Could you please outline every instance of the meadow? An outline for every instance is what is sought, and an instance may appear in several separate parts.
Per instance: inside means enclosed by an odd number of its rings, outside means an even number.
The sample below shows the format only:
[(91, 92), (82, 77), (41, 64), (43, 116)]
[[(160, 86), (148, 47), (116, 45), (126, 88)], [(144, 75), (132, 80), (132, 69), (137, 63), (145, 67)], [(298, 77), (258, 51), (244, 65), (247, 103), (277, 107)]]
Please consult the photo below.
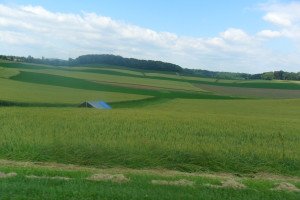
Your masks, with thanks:
[[(196, 199), (200, 196), (204, 199), (298, 199), (299, 193), (295, 192), (273, 191), (274, 186), (283, 181), (292, 183), (299, 188), (300, 167), (300, 112), (300, 83), (289, 81), (245, 81), (208, 79), (167, 73), (151, 72), (108, 66), (53, 67), (49, 66), (8, 62), (0, 62), (0, 160), (0, 199), (9, 199), (9, 194), (15, 194), (14, 199), (46, 197), (52, 199), (65, 198), (92, 199), (98, 197), (120, 199), (182, 199), (184, 194), (186, 199)], [(109, 181), (89, 182), (84, 178), (99, 170), (111, 170), (106, 173), (116, 173), (120, 171), (132, 180), (128, 183), (117, 184)], [(242, 183), (249, 189), (207, 187), (207, 184), (221, 184), (221, 179), (208, 179), (199, 175), (203, 173), (229, 174)], [(151, 184), (151, 179), (183, 179), (187, 179), (195, 183), (192, 188), (169, 185), (165, 186)], [(88, 100), (103, 100), (111, 104), (113, 110), (103, 110), (78, 108), (79, 103)], [(29, 179), (25, 177), (29, 174), (45, 176), (69, 176), (75, 180), (66, 181), (49, 178), (39, 179)], [(269, 175), (261, 181), (250, 178), (262, 173)], [(1, 174), (16, 172), (17, 176), (1, 179)], [(78, 168), (58, 168), (64, 164), (78, 165)], [(176, 175), (169, 177), (164, 176), (169, 170), (176, 171)], [(147, 174), (145, 170), (156, 170), (163, 173)], [(46, 169), (41, 166), (35, 166), (36, 162), (50, 166)], [(283, 176), (278, 180), (268, 180), (278, 176)], [(213, 90), (217, 87), (222, 87), (220, 91)], [(57, 163), (56, 168), (50, 163)]]

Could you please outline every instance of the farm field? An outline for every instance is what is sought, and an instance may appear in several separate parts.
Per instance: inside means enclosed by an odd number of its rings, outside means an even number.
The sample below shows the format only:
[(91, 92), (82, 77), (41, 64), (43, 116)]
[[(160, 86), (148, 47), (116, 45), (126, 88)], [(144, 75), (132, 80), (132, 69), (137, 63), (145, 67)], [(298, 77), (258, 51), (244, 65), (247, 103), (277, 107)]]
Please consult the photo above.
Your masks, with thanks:
[(97, 91), (79, 89), (63, 87), (55, 86), (50, 86), (37, 84), (17, 82), (16, 81), (3, 79), (0, 78), (0, 82), (1, 100), (4, 101), (19, 102), (32, 103), (65, 104), (71, 104), (73, 106), (88, 99), (93, 100), (102, 99), (109, 102), (122, 101), (134, 100), (147, 98), (149, 96), (134, 94), (129, 94), (125, 95), (122, 93), (113, 92)]
[[(102, 112), (77, 108), (1, 108), (1, 145), (0, 158), (20, 159), (24, 158), (34, 161), (48, 161), (99, 166), (124, 166), (134, 168), (160, 167), (185, 171), (199, 171), (204, 170), (237, 172), (244, 173), (264, 171), (295, 175), (300, 175), (299, 141), (300, 137), (299, 114), (299, 100), (268, 101), (260, 102), (254, 106), (255, 100), (250, 101), (240, 100), (214, 100), (176, 100), (143, 108), (117, 109)], [(276, 105), (278, 113), (272, 108)], [(244, 108), (243, 115), (238, 114)]]
[(171, 73), (147, 73), (140, 70), (136, 71), (132, 70), (118, 69), (121, 67), (113, 67), (113, 69), (101, 66), (97, 68), (96, 66), (90, 67), (54, 67), (42, 65), (27, 64), (8, 62), (0, 62), (0, 66), (7, 68), (30, 72), (35, 72), (56, 75), (62, 75), (74, 78), (80, 78), (88, 80), (97, 80), (124, 83), (130, 83), (146, 85), (160, 87), (164, 87), (170, 89), (175, 89), (200, 90), (199, 87), (194, 86), (194, 84), (204, 84), (220, 86), (226, 86), (246, 88), (262, 88), (290, 90), (300, 90), (300, 84), (294, 81), (280, 81), (276, 80), (272, 81), (260, 80), (224, 80), (187, 76), (179, 76)]
[(226, 95), (237, 96), (247, 98), (260, 98), (277, 99), (298, 98), (300, 98), (300, 94), (299, 90), (290, 90), (286, 89), (284, 90), (280, 89), (260, 88), (244, 88), (238, 87), (224, 86), (220, 86), (204, 84), (197, 84), (195, 85), (204, 90), (210, 91), (220, 95)]
[[(93, 199), (97, 198), (110, 199), (252, 199), (299, 199), (300, 184), (300, 83), (291, 81), (244, 81), (207, 79), (199, 77), (181, 76), (175, 74), (135, 70), (110, 66), (98, 66), (58, 67), (0, 61), (0, 199), (10, 199), (14, 193), (14, 199), (24, 199), (24, 195), (31, 199), (47, 198), (52, 199)], [(78, 108), (80, 102), (102, 100), (108, 102), (113, 109), (105, 110)], [(100, 181), (87, 180), (94, 174), (100, 174)], [(116, 182), (112, 177), (117, 174), (126, 181)]]

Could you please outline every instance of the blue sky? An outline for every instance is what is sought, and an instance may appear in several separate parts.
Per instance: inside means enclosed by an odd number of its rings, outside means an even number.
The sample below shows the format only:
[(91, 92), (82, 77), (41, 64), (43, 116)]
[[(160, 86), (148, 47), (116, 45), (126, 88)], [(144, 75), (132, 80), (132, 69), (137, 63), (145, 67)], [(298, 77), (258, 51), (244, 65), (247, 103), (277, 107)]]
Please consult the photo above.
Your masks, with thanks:
[(210, 36), (213, 34), (217, 34), (229, 27), (241, 27), (253, 32), (257, 31), (261, 27), (267, 26), (267, 24), (260, 20), (264, 13), (255, 8), (261, 1), (257, 0), (249, 0), (245, 1), (237, 0), (165, 0), (110, 0), (86, 1), (81, 1), (63, 0), (59, 1), (47, 0), (12, 0), (0, 1), (0, 2), (10, 5), (40, 5), (50, 11), (57, 12), (62, 12), (79, 13), (83, 11), (90, 12), (94, 12), (100, 15), (108, 16), (116, 20), (120, 20), (140, 26), (150, 28), (159, 31), (165, 31), (172, 32), (183, 35), (194, 36)]
[(131, 57), (161, 60), (175, 63), (185, 67), (223, 71), (254, 72), (268, 71), (282, 69), (290, 71), (300, 71), (300, 62), (297, 58), (300, 47), (300, 37), (298, 33), (300, 29), (300, 2), (287, 0), (275, 1), (249, 0), (245, 1), (237, 0), (148, 0), (115, 0), (79, 1), (63, 0), (59, 1), (41, 0), (0, 0), (0, 50), (1, 54), (27, 55), (66, 58), (88, 53), (111, 53)]

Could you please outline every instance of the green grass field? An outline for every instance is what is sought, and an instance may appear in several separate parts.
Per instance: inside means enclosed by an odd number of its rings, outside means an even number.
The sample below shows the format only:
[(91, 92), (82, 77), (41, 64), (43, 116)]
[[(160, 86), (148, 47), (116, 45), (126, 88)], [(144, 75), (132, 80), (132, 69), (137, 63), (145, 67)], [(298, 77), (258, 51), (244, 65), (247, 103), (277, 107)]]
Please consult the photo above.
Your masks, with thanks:
[[(298, 82), (213, 80), (196, 77), (188, 77), (167, 73), (137, 71), (108, 66), (55, 67), (7, 62), (0, 62), (0, 160), (0, 199), (38, 199), (42, 197), (49, 199), (207, 199), (298, 199), (300, 183), (300, 99), (296, 98), (300, 90)], [(91, 181), (86, 178), (97, 172), (115, 174), (120, 172), (131, 180), (125, 183), (115, 183), (111, 181)], [(80, 103), (87, 100), (103, 100), (112, 104), (113, 110), (104, 110), (77, 108)], [(171, 185), (154, 185), (151, 180), (175, 181), (185, 179), (193, 182), (193, 186)], [(243, 184), (245, 188), (223, 187), (221, 182), (227, 179), (233, 179)], [(296, 189), (273, 190), (282, 181), (292, 184)], [(222, 92), (211, 89), (212, 86), (223, 86)], [(248, 99), (247, 92), (251, 90), (263, 90), (259, 92), (253, 92)], [(51, 178), (58, 176), (73, 178), (69, 180)], [(27, 175), (41, 176), (45, 178), (28, 178)], [(79, 167), (69, 168), (62, 164), (71, 164)], [(5, 175), (13, 172), (17, 174), (10, 178)], [(265, 174), (262, 179), (255, 178), (259, 174)], [(265, 97), (260, 92), (271, 91)], [(246, 89), (237, 92), (235, 88)], [(218, 174), (217, 178), (210, 174)], [(209, 86), (202, 89), (201, 85)], [(287, 92), (293, 94), (288, 97)], [(212, 187), (207, 184), (218, 185)]]
[[(107, 169), (87, 168), (70, 165), (45, 164), (25, 162), (13, 162), (0, 160), (1, 165), (0, 170), (5, 174), (14, 173), (14, 176), (0, 179), (0, 195), (1, 199), (32, 199), (116, 199), (120, 200), (125, 199), (191, 199), (232, 199), (236, 200), (243, 199), (254, 199), (277, 200), (288, 199), (295, 200), (299, 198), (298, 192), (286, 191), (277, 190), (278, 185), (282, 184), (284, 179), (288, 179), (287, 177), (274, 177), (270, 179), (263, 175), (258, 175), (253, 178), (247, 177), (240, 177), (228, 174), (189, 174), (163, 170), (145, 170), (141, 171), (137, 170), (114, 168)], [(96, 175), (101, 176), (106, 176), (108, 179), (89, 180), (89, 177)], [(298, 179), (290, 179), (286, 182), (300, 186)], [(110, 176), (118, 176), (124, 179), (109, 179)], [(223, 183), (231, 183), (226, 185)]]

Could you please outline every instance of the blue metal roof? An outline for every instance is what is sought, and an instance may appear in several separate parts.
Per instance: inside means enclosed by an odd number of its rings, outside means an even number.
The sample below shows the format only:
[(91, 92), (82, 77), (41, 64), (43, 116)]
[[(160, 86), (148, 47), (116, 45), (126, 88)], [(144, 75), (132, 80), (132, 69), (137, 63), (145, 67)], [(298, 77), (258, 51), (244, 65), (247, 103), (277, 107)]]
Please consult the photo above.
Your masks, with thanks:
[(102, 101), (98, 101), (100, 102), (87, 102), (89, 103), (95, 108), (107, 109), (111, 109), (111, 105), (110, 107), (106, 102)]
[(112, 109), (112, 107), (105, 102), (103, 101), (88, 101), (83, 103), (79, 106), (84, 107), (91, 107), (101, 109)]

